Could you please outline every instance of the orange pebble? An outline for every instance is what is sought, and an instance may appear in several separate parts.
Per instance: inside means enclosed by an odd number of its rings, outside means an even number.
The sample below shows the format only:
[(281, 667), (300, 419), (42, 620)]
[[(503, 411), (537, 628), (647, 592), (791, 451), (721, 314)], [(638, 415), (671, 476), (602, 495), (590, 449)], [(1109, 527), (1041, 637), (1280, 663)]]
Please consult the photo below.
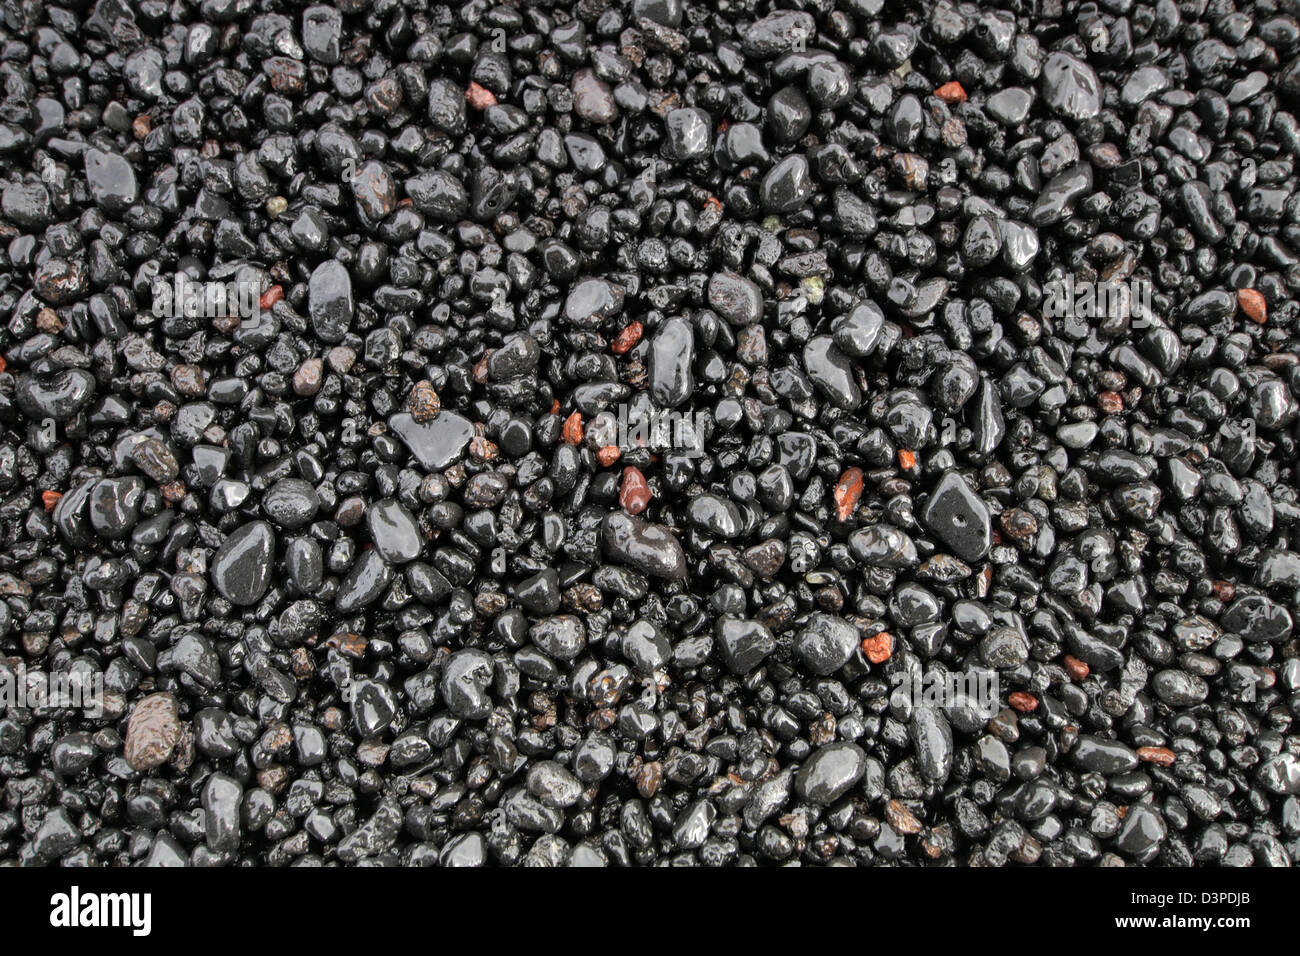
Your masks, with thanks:
[(277, 301), (281, 301), (284, 297), (284, 292), (282, 286), (278, 285), (273, 285), (259, 298), (259, 307), (264, 310), (271, 309)]
[(1085, 662), (1077, 658), (1070, 655), (1065, 655), (1064, 660), (1064, 667), (1074, 680), (1083, 680), (1090, 674), (1090, 666)]
[(51, 512), (57, 505), (62, 497), (62, 493), (51, 490), (46, 490), (41, 493), (41, 497), (44, 508), (47, 512)]
[(639, 469), (633, 466), (627, 466), (624, 470), (620, 493), (620, 505), (630, 514), (637, 515), (647, 507), (652, 497), (649, 487), (643, 475)]
[(604, 467), (608, 467), (618, 461), (621, 455), (621, 451), (617, 445), (607, 445), (599, 449), (597, 453), (597, 458), (600, 464)]
[(1242, 311), (1250, 318), (1260, 324), (1265, 324), (1267, 317), (1267, 306), (1263, 295), (1258, 291), (1251, 289), (1240, 289), (1237, 293), (1238, 304)]
[(494, 93), (476, 82), (471, 82), (466, 92), (466, 99), (471, 107), (481, 111), (497, 104), (497, 99)]
[(881, 632), (873, 636), (864, 639), (861, 643), (864, 654), (871, 663), (876, 664), (884, 663), (892, 656), (893, 640), (892, 635), (888, 632)]
[(942, 85), (935, 90), (935, 96), (947, 103), (953, 105), (967, 101), (967, 94), (960, 82), (952, 81)]
[(561, 408), (561, 404), (558, 399), (553, 401), (553, 404), (551, 408), (551, 414), (555, 415), (559, 414)]
[(619, 332), (611, 346), (611, 351), (617, 355), (622, 355), (631, 350), (638, 343), (642, 336), (644, 328), (642, 322), (634, 321)]
[(1021, 691), (1011, 693), (1008, 697), (1008, 702), (1012, 708), (1022, 713), (1028, 713), (1033, 711), (1038, 707), (1039, 701), (1035, 696), (1027, 692)]
[(838, 521), (842, 522), (847, 520), (852, 514), (857, 505), (863, 490), (864, 482), (864, 475), (862, 469), (857, 467), (849, 467), (841, 476), (834, 490), (834, 499), (836, 503)]
[(900, 449), (897, 454), (900, 467), (904, 470), (910, 470), (916, 467), (916, 457), (913, 451), (905, 449)]
[(1168, 748), (1162, 747), (1147, 746), (1137, 748), (1136, 754), (1140, 760), (1152, 763), (1165, 767), (1171, 766), (1176, 760), (1176, 756), (1173, 751)]
[(567, 444), (576, 445), (580, 444), (583, 438), (583, 420), (580, 411), (575, 411), (568, 418), (563, 427), (563, 439)]

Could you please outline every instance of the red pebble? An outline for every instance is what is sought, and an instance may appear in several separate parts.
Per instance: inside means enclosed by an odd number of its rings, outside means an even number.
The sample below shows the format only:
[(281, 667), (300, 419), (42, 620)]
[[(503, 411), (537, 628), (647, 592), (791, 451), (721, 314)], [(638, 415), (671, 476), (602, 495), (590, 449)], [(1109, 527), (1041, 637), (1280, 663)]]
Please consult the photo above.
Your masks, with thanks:
[(620, 505), (630, 514), (635, 515), (641, 513), (648, 505), (652, 497), (649, 487), (643, 475), (639, 469), (633, 466), (624, 467), (620, 496)]

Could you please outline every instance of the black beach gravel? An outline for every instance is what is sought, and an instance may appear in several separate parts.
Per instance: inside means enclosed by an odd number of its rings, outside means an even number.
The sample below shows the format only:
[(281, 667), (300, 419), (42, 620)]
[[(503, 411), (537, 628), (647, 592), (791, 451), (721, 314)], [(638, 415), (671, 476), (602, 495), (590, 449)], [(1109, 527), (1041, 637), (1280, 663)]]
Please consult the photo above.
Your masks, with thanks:
[[(1300, 5), (1293, 0), (963, 2), (588, 0), (549, 2), (67, 0), (0, 4), (0, 681), (0, 861), (25, 865), (438, 865), (1289, 866), (1300, 857), (1300, 662), (1292, 623), (1300, 593), (1298, 430), (1300, 383)], [(1108, 283), (1146, 292), (1097, 315), (1055, 308), (1055, 291)], [(94, 689), (96, 708), (29, 699), (31, 683), (60, 678)], [(190, 286), (230, 291), (216, 311), (159, 301)], [(995, 687), (988, 709), (960, 687)]]

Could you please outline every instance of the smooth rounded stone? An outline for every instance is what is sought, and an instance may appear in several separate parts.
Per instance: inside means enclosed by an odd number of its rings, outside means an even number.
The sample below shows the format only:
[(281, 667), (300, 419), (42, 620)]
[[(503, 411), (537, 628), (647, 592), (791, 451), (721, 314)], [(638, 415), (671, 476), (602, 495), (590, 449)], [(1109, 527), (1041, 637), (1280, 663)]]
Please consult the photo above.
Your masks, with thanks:
[(97, 482), (89, 491), (89, 516), (91, 527), (101, 537), (108, 540), (119, 540), (126, 537), (139, 521), (141, 501), (145, 491), (145, 483), (139, 476), (129, 476), (117, 478), (107, 478)]
[(475, 433), (472, 423), (461, 416), (444, 409), (428, 422), (417, 422), (408, 412), (400, 412), (388, 418), (388, 426), (409, 449), (423, 468), (428, 471), (441, 471), (458, 461)]
[(1263, 761), (1257, 773), (1257, 778), (1262, 786), (1271, 793), (1279, 795), (1293, 795), (1300, 794), (1300, 757), (1293, 753), (1283, 752)]
[(795, 789), (799, 797), (817, 806), (828, 806), (842, 797), (862, 779), (867, 769), (866, 753), (857, 744), (841, 741), (824, 746), (815, 751), (794, 776)]
[(217, 772), (210, 775), (202, 790), (201, 802), (204, 813), (204, 830), (207, 847), (217, 852), (233, 852), (239, 849), (241, 833), (241, 814), (244, 792), (243, 786), (234, 778), (222, 772)]
[(341, 582), (335, 601), (335, 608), (342, 613), (349, 613), (373, 603), (383, 594), (391, 581), (392, 569), (377, 550), (366, 550), (358, 556)]
[(529, 769), (526, 780), (527, 791), (547, 806), (559, 809), (566, 809), (574, 805), (581, 799), (584, 788), (581, 782), (566, 768), (554, 760), (544, 760), (535, 764)]
[(1116, 845), (1120, 851), (1143, 862), (1154, 854), (1167, 835), (1167, 826), (1163, 818), (1153, 809), (1145, 804), (1138, 803), (1130, 806), (1116, 841)]
[(682, 404), (694, 391), (692, 372), (694, 361), (694, 331), (690, 323), (681, 318), (668, 319), (652, 339), (649, 358), (650, 393), (657, 405), (669, 408)]
[(712, 145), (712, 125), (710, 117), (704, 110), (696, 108), (679, 108), (668, 112), (664, 119), (666, 135), (665, 149), (670, 156), (681, 161), (692, 161), (708, 156)]
[(712, 274), (708, 286), (708, 299), (710, 306), (733, 326), (744, 327), (760, 321), (763, 313), (763, 298), (759, 287), (752, 281), (734, 272), (725, 271)]
[(766, 60), (799, 46), (806, 48), (806, 44), (815, 37), (816, 23), (812, 15), (805, 12), (780, 11), (769, 14), (761, 19), (745, 23), (740, 32), (742, 45), (747, 56), (757, 60)]
[(1197, 675), (1180, 670), (1166, 669), (1158, 672), (1152, 677), (1152, 688), (1158, 698), (1171, 706), (1178, 707), (1187, 707), (1200, 703), (1209, 695), (1209, 687), (1205, 680)]
[(807, 159), (803, 154), (797, 153), (786, 157), (771, 168), (763, 178), (760, 189), (760, 200), (764, 209), (770, 213), (781, 214), (793, 212), (801, 208), (813, 194), (814, 187)]
[(1255, 582), (1257, 586), (1270, 589), (1283, 588), (1293, 591), (1300, 586), (1300, 554), (1291, 551), (1272, 549), (1264, 553), (1256, 571)]
[(576, 283), (569, 292), (564, 305), (564, 315), (569, 322), (582, 327), (598, 327), (622, 312), (625, 294), (621, 287), (604, 279), (584, 278)]
[(484, 651), (474, 648), (454, 651), (448, 658), (443, 668), (440, 685), (441, 695), (449, 711), (456, 717), (468, 720), (482, 720), (492, 713), (492, 700), (488, 692), (494, 676), (494, 664), (492, 658)]
[(1101, 738), (1091, 735), (1084, 734), (1079, 736), (1071, 755), (1072, 761), (1084, 770), (1109, 776), (1131, 772), (1138, 766), (1139, 760), (1132, 748), (1118, 741)]
[(122, 155), (90, 147), (83, 154), (85, 175), (92, 195), (96, 204), (110, 215), (123, 213), (138, 200), (138, 185), (133, 167)]
[(1011, 127), (1018, 126), (1027, 118), (1034, 101), (1033, 91), (1018, 87), (1008, 87), (991, 95), (986, 102), (985, 106), (990, 115), (1002, 125)]
[(1148, 99), (1168, 89), (1170, 85), (1169, 75), (1165, 69), (1154, 66), (1145, 66), (1137, 69), (1130, 73), (1120, 92), (1120, 100), (1125, 106), (1136, 107)]
[(1076, 201), (1092, 192), (1094, 183), (1092, 168), (1088, 163), (1084, 163), (1065, 171), (1052, 178), (1043, 188), (1029, 214), (1030, 223), (1036, 227), (1051, 225), (1067, 218), (1073, 210)]
[(270, 579), (275, 550), (275, 535), (272, 526), (264, 521), (255, 521), (244, 525), (229, 534), (212, 559), (210, 573), (213, 585), (226, 599), (239, 606), (253, 605), (262, 598), (270, 584)]
[(438, 857), (439, 866), (450, 868), (474, 868), (486, 866), (488, 861), (488, 849), (487, 842), (481, 833), (471, 831), (453, 836), (443, 845)]
[(979, 561), (990, 550), (992, 539), (991, 516), (983, 499), (972, 490), (964, 479), (956, 471), (947, 471), (929, 497), (921, 516), (924, 523), (956, 556), (967, 562)]
[(727, 616), (718, 617), (715, 627), (716, 644), (723, 662), (732, 673), (743, 675), (757, 668), (776, 648), (776, 640), (766, 626), (756, 621)]
[(336, 7), (316, 4), (305, 9), (302, 15), (302, 46), (307, 55), (318, 62), (330, 66), (339, 64), (341, 57), (342, 14)]
[(508, 336), (503, 342), (500, 348), (493, 350), (488, 357), (487, 368), (489, 378), (494, 381), (508, 381), (529, 373), (536, 368), (541, 356), (541, 352), (538, 342), (533, 336), (522, 333)]
[(320, 506), (319, 496), (310, 483), (299, 478), (283, 478), (274, 483), (263, 496), (262, 509), (270, 520), (286, 530), (294, 530), (305, 526), (315, 518)]
[(608, 125), (618, 119), (619, 113), (611, 88), (590, 69), (575, 70), (571, 83), (573, 98), (573, 109), (580, 119), (595, 125)]
[(790, 86), (777, 91), (769, 100), (766, 115), (767, 126), (778, 143), (793, 143), (802, 138), (807, 131), (813, 118), (813, 110), (804, 93), (796, 87)]
[(644, 675), (650, 675), (666, 666), (672, 655), (672, 645), (664, 631), (648, 620), (642, 619), (634, 623), (627, 631), (620, 643), (620, 649), (623, 656), (629, 662), (636, 673)]
[(313, 330), (322, 341), (332, 344), (341, 342), (351, 328), (355, 313), (355, 308), (351, 278), (346, 267), (336, 260), (327, 260), (316, 267), (308, 282), (308, 310)]
[(962, 240), (962, 257), (970, 266), (981, 268), (989, 265), (997, 259), (1002, 247), (1002, 234), (997, 221), (987, 215), (979, 215), (971, 218), (966, 227)]
[(1057, 440), (1065, 447), (1076, 450), (1084, 449), (1090, 446), (1097, 436), (1099, 428), (1095, 422), (1089, 421), (1082, 421), (1064, 424), (1058, 427), (1056, 433)]
[(836, 348), (832, 337), (823, 335), (812, 338), (804, 348), (803, 363), (809, 378), (828, 400), (840, 408), (852, 411), (862, 404), (862, 394), (855, 380), (852, 366), (847, 357)]
[(587, 644), (586, 629), (581, 619), (574, 615), (560, 615), (537, 622), (530, 628), (529, 637), (534, 644), (551, 658), (563, 661), (570, 661), (580, 654)]
[(1257, 594), (1246, 594), (1237, 598), (1220, 617), (1219, 624), (1224, 631), (1237, 634), (1244, 640), (1254, 643), (1281, 643), (1286, 641), (1292, 633), (1293, 621), (1290, 612), (1284, 607), (1266, 596)]
[(794, 650), (805, 667), (814, 674), (824, 676), (835, 672), (845, 665), (853, 655), (859, 644), (859, 634), (854, 626), (841, 618), (826, 614), (814, 614), (799, 632), (794, 641)]
[(74, 776), (93, 764), (98, 754), (98, 750), (90, 734), (83, 732), (75, 732), (59, 738), (50, 749), (51, 765), (55, 772), (63, 776)]
[(1040, 251), (1040, 240), (1036, 229), (1031, 225), (1011, 220), (1000, 220), (999, 227), (1002, 242), (1001, 253), (1003, 262), (1014, 272), (1022, 272), (1028, 269)]
[(633, 0), (632, 7), (632, 16), (638, 20), (643, 18), (666, 27), (675, 28), (681, 24), (683, 13), (683, 5), (681, 0)]
[(384, 560), (396, 564), (404, 564), (420, 557), (423, 541), (417, 523), (403, 505), (394, 499), (389, 498), (374, 502), (367, 511), (368, 528), (376, 549)]
[(1100, 113), (1102, 102), (1102, 88), (1097, 76), (1090, 66), (1069, 53), (1057, 51), (1048, 55), (1043, 65), (1041, 74), (1042, 92), (1045, 101), (1051, 110), (1068, 119), (1077, 121), (1091, 119)]
[(435, 127), (455, 137), (464, 134), (468, 127), (467, 105), (464, 88), (454, 80), (442, 76), (430, 81), (427, 99), (427, 115)]
[(889, 609), (891, 616), (900, 626), (909, 628), (935, 621), (939, 616), (941, 608), (938, 598), (926, 588), (914, 582), (907, 582), (896, 587), (890, 598)]
[(377, 222), (385, 218), (397, 208), (396, 187), (388, 168), (380, 161), (372, 160), (361, 165), (349, 179), (349, 184), (357, 207), (363, 215), (372, 221)]
[(60, 498), (53, 511), (52, 518), (55, 526), (68, 544), (79, 549), (89, 548), (93, 543), (93, 529), (89, 518), (88, 507), (91, 493), (98, 480), (92, 478), (75, 485)]
[(166, 762), (171, 756), (181, 736), (181, 728), (178, 703), (172, 693), (160, 692), (144, 697), (135, 705), (128, 720), (122, 753), (130, 767), (139, 771), (149, 771)]
[(366, 739), (374, 738), (381, 734), (391, 725), (398, 713), (398, 702), (396, 694), (388, 684), (377, 680), (362, 679), (354, 681), (350, 688), (350, 710), (354, 725), (361, 736)]
[(440, 222), (454, 222), (462, 217), (469, 207), (469, 195), (462, 181), (448, 171), (435, 169), (423, 171), (404, 181), (403, 186), (414, 207), (422, 213)]
[(23, 229), (34, 230), (43, 229), (50, 221), (52, 212), (49, 192), (42, 183), (32, 183), (15, 182), (7, 185), (0, 195), (0, 210), (4, 217)]
[(740, 511), (736, 504), (720, 495), (705, 493), (692, 498), (687, 511), (688, 517), (692, 524), (706, 534), (730, 540), (740, 534), (743, 519)]
[(38, 857), (49, 862), (53, 862), (73, 850), (81, 841), (81, 832), (64, 807), (54, 807), (46, 813), (32, 840), (32, 849)]
[(285, 556), (285, 566), (291, 580), (302, 593), (313, 594), (320, 588), (324, 575), (324, 559), (320, 544), (310, 537), (303, 536), (290, 539), (286, 547)]
[(96, 382), (94, 376), (85, 369), (71, 368), (62, 370), (47, 378), (30, 375), (20, 376), (15, 387), (14, 396), (19, 408), (28, 418), (39, 422), (49, 418), (58, 423), (66, 422), (80, 411), (96, 392)]
[(850, 312), (836, 320), (832, 327), (832, 338), (834, 346), (845, 355), (858, 358), (868, 357), (874, 352), (881, 339), (885, 323), (885, 315), (878, 305), (870, 301), (863, 301), (856, 305)]
[(855, 557), (868, 566), (897, 570), (902, 570), (915, 567), (919, 562), (918, 554), (915, 543), (905, 532), (891, 525), (875, 524), (855, 531), (850, 537), (848, 543)]
[(614, 563), (625, 565), (650, 576), (667, 579), (682, 579), (686, 577), (687, 569), (685, 553), (675, 536), (665, 527), (638, 519), (619, 511), (607, 515), (602, 524), (602, 538), (605, 556)]
[(941, 710), (927, 705), (914, 708), (908, 729), (918, 769), (925, 780), (938, 785), (946, 783), (951, 773), (954, 756), (954, 743), (951, 726)]

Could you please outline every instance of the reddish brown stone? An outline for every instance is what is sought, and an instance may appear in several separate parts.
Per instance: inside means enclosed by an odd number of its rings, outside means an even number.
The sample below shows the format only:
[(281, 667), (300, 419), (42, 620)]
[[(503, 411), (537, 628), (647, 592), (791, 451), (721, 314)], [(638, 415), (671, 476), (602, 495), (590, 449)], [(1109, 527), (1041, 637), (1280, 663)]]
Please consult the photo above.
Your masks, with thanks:
[(1238, 304), (1242, 311), (1250, 318), (1261, 325), (1267, 321), (1267, 306), (1263, 295), (1255, 289), (1240, 289), (1237, 293)]
[(635, 320), (619, 332), (611, 346), (611, 351), (617, 355), (623, 355), (634, 347), (641, 339), (644, 329), (643, 324)]
[(952, 81), (942, 85), (935, 90), (935, 96), (950, 105), (954, 105), (966, 101), (967, 95), (961, 83), (956, 81)]
[(1162, 747), (1147, 746), (1137, 748), (1137, 756), (1142, 761), (1156, 764), (1163, 767), (1168, 767), (1175, 763), (1176, 757), (1173, 751), (1168, 748)]
[(578, 445), (582, 442), (583, 436), (583, 420), (580, 412), (575, 411), (568, 417), (563, 427), (563, 439), (565, 443), (572, 445)]
[(876, 664), (884, 663), (892, 656), (893, 644), (892, 635), (888, 632), (881, 632), (871, 637), (865, 638), (861, 643), (864, 654), (871, 663)]
[(1027, 692), (1021, 691), (1012, 692), (1008, 697), (1008, 702), (1011, 707), (1022, 713), (1028, 713), (1034, 711), (1038, 707), (1039, 701), (1035, 696)]
[(144, 771), (160, 766), (170, 757), (180, 737), (180, 727), (178, 703), (170, 693), (162, 692), (145, 697), (135, 707), (128, 721), (124, 747), (124, 757), (133, 769)]
[(643, 475), (639, 469), (633, 466), (629, 466), (624, 469), (620, 495), (620, 504), (629, 514), (636, 515), (645, 510), (652, 498), (651, 492)]
[(407, 402), (408, 411), (416, 422), (425, 423), (437, 416), (441, 410), (440, 400), (431, 382), (427, 380), (420, 380), (410, 391)]
[(857, 467), (851, 467), (844, 471), (835, 487), (834, 492), (838, 520), (842, 522), (848, 520), (856, 508), (862, 493), (864, 485), (864, 475), (862, 469)]
[(1090, 668), (1087, 663), (1077, 658), (1070, 655), (1065, 655), (1064, 660), (1064, 666), (1067, 671), (1074, 680), (1080, 681), (1086, 678), (1090, 672)]
[(497, 99), (494, 93), (476, 82), (471, 82), (466, 92), (466, 100), (473, 109), (481, 111), (497, 104)]

